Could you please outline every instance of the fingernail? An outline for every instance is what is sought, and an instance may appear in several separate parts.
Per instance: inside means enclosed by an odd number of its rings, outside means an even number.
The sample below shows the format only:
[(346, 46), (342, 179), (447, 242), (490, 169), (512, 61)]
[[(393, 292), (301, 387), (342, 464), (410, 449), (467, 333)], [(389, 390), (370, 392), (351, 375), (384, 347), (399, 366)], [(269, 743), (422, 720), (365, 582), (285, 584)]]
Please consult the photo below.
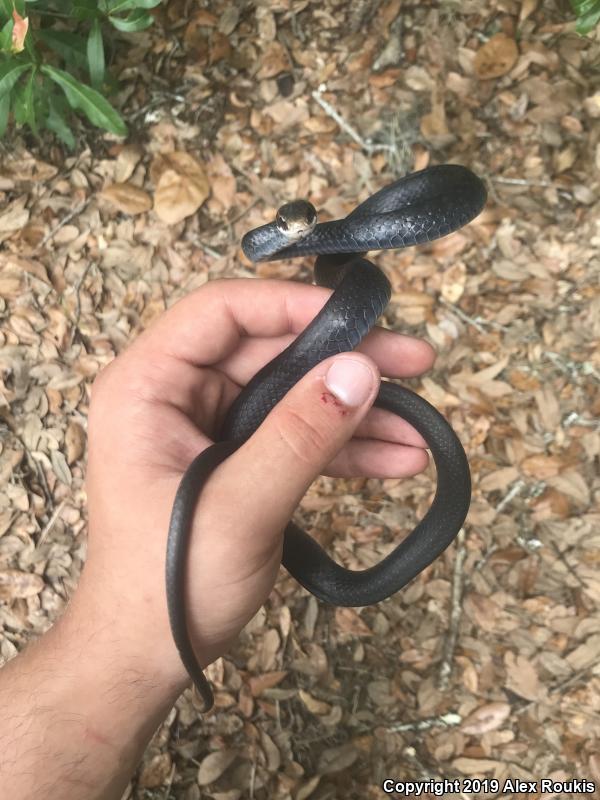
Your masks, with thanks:
[(343, 404), (352, 407), (357, 407), (362, 405), (370, 395), (373, 384), (373, 375), (370, 369), (363, 363), (354, 359), (345, 357), (337, 359), (328, 370), (325, 379), (325, 383), (330, 392), (336, 396)]

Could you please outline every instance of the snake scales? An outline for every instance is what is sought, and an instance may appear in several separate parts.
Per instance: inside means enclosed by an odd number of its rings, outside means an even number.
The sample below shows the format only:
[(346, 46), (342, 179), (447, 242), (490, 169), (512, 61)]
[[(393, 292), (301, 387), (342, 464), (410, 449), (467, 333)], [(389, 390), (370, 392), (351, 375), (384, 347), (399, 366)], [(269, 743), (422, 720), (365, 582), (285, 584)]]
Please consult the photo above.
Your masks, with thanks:
[[(336, 354), (356, 348), (384, 310), (391, 296), (391, 285), (381, 270), (362, 256), (369, 250), (397, 249), (432, 241), (459, 229), (479, 214), (487, 198), (483, 182), (469, 170), (458, 165), (439, 165), (410, 174), (379, 190), (343, 219), (317, 224), (315, 208), (302, 200), (281, 207), (275, 221), (246, 233), (241, 244), (248, 258), (257, 261), (316, 255), (315, 283), (334, 289), (323, 309), (291, 345), (259, 371), (237, 397), (228, 412), (218, 442), (201, 453), (184, 474), (173, 505), (166, 556), (166, 585), (170, 625), (180, 656), (208, 710), (213, 705), (212, 692), (197, 661), (188, 635), (184, 597), (184, 575), (187, 544), (194, 511), (201, 489), (215, 467), (248, 439), (288, 390), (319, 362)], [(471, 491), (469, 466), (462, 445), (445, 418), (429, 403), (411, 390), (383, 380), (374, 404), (407, 420), (426, 439), (437, 469), (437, 489), (430, 509), (410, 534), (382, 562), (362, 571), (349, 571), (333, 561), (315, 541), (291, 521), (285, 529), (282, 564), (308, 590), (322, 600), (337, 606), (363, 606), (379, 602), (399, 590), (435, 559), (452, 541), (462, 526), (469, 507)]]

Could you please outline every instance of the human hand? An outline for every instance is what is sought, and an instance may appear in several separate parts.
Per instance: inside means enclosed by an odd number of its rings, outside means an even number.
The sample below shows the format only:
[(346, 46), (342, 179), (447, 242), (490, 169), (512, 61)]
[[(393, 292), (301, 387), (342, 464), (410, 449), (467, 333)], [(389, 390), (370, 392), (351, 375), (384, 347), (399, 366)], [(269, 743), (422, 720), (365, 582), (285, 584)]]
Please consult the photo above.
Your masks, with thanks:
[[(95, 380), (89, 416), (89, 450), (87, 480), (89, 519), (88, 556), (82, 578), (71, 604), (71, 613), (111, 632), (111, 641), (124, 656), (183, 689), (188, 679), (170, 634), (164, 586), (165, 547), (171, 508), (181, 476), (195, 456), (212, 443), (234, 398), (251, 377), (290, 343), (317, 314), (332, 291), (299, 283), (232, 279), (212, 281), (170, 308)], [(191, 636), (199, 662), (204, 666), (222, 654), (267, 598), (281, 564), (282, 532), (310, 483), (321, 473), (336, 477), (404, 477), (423, 471), (428, 461), (423, 438), (407, 423), (373, 405), (381, 375), (397, 378), (418, 375), (431, 367), (435, 351), (425, 342), (376, 327), (353, 353), (341, 354), (319, 364), (290, 391), (247, 442), (216, 469), (202, 491), (193, 526), (188, 559), (186, 602)], [(338, 403), (325, 402), (335, 388), (324, 379), (333, 363), (358, 369), (350, 383), (363, 397), (338, 395)]]

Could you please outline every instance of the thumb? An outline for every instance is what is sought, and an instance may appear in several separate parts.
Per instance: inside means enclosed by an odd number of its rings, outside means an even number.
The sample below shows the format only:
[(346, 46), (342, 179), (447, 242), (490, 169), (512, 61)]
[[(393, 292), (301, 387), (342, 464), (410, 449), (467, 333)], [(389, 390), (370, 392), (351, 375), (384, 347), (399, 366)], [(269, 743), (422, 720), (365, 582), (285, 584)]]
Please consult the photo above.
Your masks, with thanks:
[(354, 352), (335, 356), (320, 363), (302, 378), (273, 409), (258, 429), (228, 461), (235, 462), (236, 475), (242, 477), (239, 496), (245, 498), (244, 510), (251, 518), (253, 510), (266, 528), (279, 531), (288, 521), (309, 486), (352, 436), (374, 401), (378, 392), (380, 375), (376, 364), (363, 354)]

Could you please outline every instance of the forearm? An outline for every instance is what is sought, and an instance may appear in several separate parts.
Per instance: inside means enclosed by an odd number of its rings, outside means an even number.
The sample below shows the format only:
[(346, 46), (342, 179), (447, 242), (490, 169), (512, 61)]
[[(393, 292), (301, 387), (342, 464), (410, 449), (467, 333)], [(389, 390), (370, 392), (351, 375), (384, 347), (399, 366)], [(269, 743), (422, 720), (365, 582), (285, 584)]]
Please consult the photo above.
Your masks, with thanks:
[[(28, 800), (32, 797), (59, 797), (64, 800), (119, 800), (149, 741), (184, 687), (156, 669), (149, 669), (143, 653), (132, 652), (127, 642), (108, 623), (96, 628), (93, 621), (70, 610), (48, 633), (0, 670), (0, 795), (17, 800)], [(148, 642), (148, 657), (152, 652), (152, 642)]]

